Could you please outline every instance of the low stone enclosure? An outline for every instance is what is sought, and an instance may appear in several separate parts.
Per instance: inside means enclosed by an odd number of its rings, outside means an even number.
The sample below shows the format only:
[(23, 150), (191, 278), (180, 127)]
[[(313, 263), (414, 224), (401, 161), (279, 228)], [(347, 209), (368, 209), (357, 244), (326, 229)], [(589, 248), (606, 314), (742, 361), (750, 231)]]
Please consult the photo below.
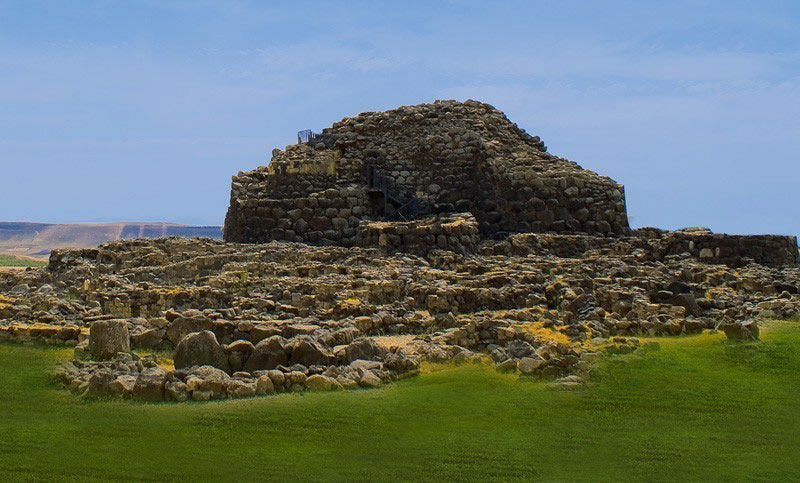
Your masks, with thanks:
[(305, 143), (275, 152), (270, 166), (234, 177), (224, 241), (171, 238), (111, 242), (94, 249), (53, 251), (47, 268), (0, 273), (0, 340), (74, 347), (74, 358), (55, 369), (56, 381), (80, 395), (125, 397), (146, 401), (216, 400), (286, 392), (373, 387), (416, 374), (423, 362), (486, 363), (525, 379), (545, 379), (560, 387), (580, 384), (600, 357), (637, 350), (641, 336), (671, 336), (723, 329), (730, 339), (757, 340), (759, 320), (800, 316), (800, 272), (796, 237), (722, 235), (698, 228), (669, 232), (652, 228), (629, 229), (622, 186), (547, 153), (539, 138), (529, 136), (488, 104), (447, 101), (348, 118)]
[[(758, 336), (753, 322), (761, 318), (786, 318), (800, 315), (800, 270), (789, 253), (791, 238), (730, 238), (706, 233), (634, 230), (630, 236), (614, 238), (575, 234), (518, 234), (501, 241), (482, 240), (470, 255), (435, 247), (420, 255), (384, 247), (319, 247), (297, 243), (239, 244), (200, 239), (168, 239), (115, 242), (90, 250), (55, 251), (47, 268), (0, 274), (0, 340), (75, 346), (75, 359), (56, 370), (58, 380), (77, 394), (116, 395), (148, 401), (229, 398), (276, 392), (375, 386), (414, 374), (422, 361), (496, 363), (499, 369), (568, 385), (578, 383), (604, 353), (634, 350), (639, 335), (669, 336), (721, 329), (740, 339)], [(156, 356), (140, 356), (130, 350), (155, 351), (173, 356), (176, 367), (160, 367)], [(771, 248), (772, 257), (754, 247)]]

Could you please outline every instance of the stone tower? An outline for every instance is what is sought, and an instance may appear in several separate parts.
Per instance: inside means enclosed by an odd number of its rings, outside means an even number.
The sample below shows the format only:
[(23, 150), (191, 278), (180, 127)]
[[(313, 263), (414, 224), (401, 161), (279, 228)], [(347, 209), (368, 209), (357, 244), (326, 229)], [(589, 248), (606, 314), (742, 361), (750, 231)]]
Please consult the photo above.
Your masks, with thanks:
[(428, 214), (473, 213), (484, 237), (506, 232), (571, 232), (623, 234), (629, 231), (623, 186), (565, 159), (549, 154), (538, 136), (529, 135), (491, 105), (473, 101), (437, 101), (432, 104), (405, 106), (385, 112), (367, 112), (339, 121), (317, 135), (306, 135), (301, 143), (287, 147), (285, 151), (275, 150), (269, 165), (233, 177), (230, 205), (225, 220), (224, 239), (235, 242), (262, 242), (280, 240), (353, 246), (359, 225), (365, 221), (410, 219)]

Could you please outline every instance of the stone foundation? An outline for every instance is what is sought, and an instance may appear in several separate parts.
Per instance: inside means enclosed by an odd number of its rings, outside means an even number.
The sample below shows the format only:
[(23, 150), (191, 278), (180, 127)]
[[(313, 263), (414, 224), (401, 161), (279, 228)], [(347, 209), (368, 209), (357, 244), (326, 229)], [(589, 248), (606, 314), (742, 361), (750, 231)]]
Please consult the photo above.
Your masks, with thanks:
[(797, 265), (799, 260), (797, 238), (793, 236), (767, 235), (737, 235), (717, 234), (706, 231), (684, 231), (670, 232), (652, 229), (639, 229), (632, 232), (631, 236), (617, 237), (597, 237), (582, 235), (556, 234), (517, 234), (498, 244), (486, 245), (487, 253), (523, 255), (545, 253), (560, 257), (579, 258), (593, 253), (599, 255), (622, 255), (626, 253), (638, 253), (641, 261), (664, 261), (668, 257), (679, 257), (684, 256), (708, 263), (723, 264), (736, 267), (752, 263), (776, 267)]

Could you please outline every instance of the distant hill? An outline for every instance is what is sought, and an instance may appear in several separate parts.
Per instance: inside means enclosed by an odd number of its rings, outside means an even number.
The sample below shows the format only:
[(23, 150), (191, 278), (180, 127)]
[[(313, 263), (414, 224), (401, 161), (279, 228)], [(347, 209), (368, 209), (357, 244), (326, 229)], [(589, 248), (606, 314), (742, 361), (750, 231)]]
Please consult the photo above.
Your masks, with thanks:
[(222, 238), (221, 226), (192, 226), (167, 223), (113, 223), (55, 224), (12, 222), (0, 222), (0, 253), (40, 257), (47, 257), (51, 250), (59, 248), (91, 248), (108, 241), (138, 238), (157, 238), (170, 236)]

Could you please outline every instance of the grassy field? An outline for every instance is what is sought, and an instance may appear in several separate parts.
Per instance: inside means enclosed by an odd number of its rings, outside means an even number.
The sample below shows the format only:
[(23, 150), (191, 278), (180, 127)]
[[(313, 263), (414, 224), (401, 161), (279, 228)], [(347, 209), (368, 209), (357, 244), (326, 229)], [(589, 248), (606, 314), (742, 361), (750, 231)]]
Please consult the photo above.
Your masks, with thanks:
[(588, 387), (577, 391), (554, 391), (539, 383), (519, 383), (513, 377), (475, 366), (443, 369), (376, 390), (339, 393), (288, 395), (241, 401), (176, 405), (144, 405), (121, 401), (84, 402), (50, 385), (46, 373), (56, 361), (68, 357), (66, 350), (0, 344), (0, 482), (20, 479), (261, 480), (520, 480), (661, 480), (666, 481), (735, 480), (798, 481), (800, 472), (800, 328), (799, 322), (780, 322), (765, 328), (762, 344), (726, 344), (720, 334), (659, 340), (662, 349), (639, 356), (624, 356), (606, 363)]
[(35, 260), (28, 258), (24, 258), (18, 257), (11, 255), (6, 255), (0, 254), (0, 267), (42, 267), (47, 265), (47, 262), (42, 260)]

